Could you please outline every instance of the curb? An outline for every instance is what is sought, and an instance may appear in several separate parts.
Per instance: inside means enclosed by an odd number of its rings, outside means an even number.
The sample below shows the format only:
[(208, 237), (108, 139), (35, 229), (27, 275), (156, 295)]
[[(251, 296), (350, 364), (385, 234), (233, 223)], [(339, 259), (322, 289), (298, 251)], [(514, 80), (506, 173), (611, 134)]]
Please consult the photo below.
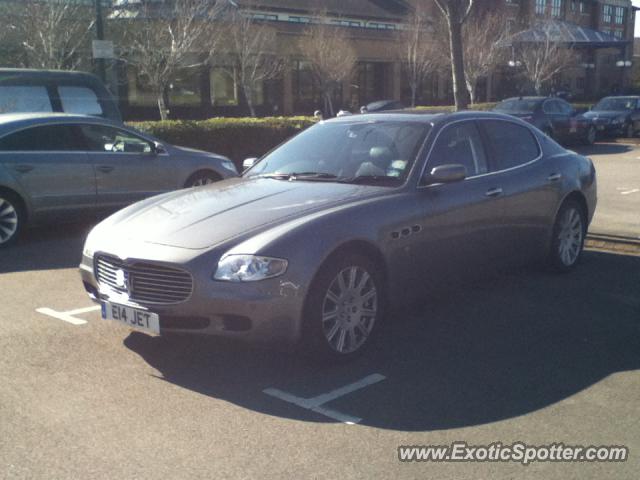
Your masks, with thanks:
[(640, 255), (640, 238), (635, 238), (612, 235), (596, 234), (588, 233), (585, 242), (585, 248), (596, 250), (608, 251), (618, 253), (627, 253)]

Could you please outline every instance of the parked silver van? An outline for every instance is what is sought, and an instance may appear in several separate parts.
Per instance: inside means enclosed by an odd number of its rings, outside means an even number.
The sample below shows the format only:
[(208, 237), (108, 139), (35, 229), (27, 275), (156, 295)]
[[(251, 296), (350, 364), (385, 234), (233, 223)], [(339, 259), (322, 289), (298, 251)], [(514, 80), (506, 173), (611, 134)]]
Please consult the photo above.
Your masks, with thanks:
[(0, 72), (0, 114), (11, 113), (44, 113), (59, 112), (88, 115), (102, 117), (117, 122), (121, 122), (122, 118), (115, 99), (96, 76), (82, 72), (38, 70), (2, 68)]

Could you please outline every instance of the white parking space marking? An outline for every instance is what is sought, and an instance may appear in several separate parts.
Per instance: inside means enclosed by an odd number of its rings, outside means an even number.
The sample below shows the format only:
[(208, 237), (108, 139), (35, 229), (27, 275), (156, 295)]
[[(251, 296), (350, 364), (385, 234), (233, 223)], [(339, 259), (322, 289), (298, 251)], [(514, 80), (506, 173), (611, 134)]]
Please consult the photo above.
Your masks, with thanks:
[(640, 192), (640, 189), (636, 188), (634, 189), (632, 189), (619, 192), (623, 195), (626, 195), (634, 193), (636, 193)]
[(273, 388), (263, 389), (263, 393), (308, 410), (310, 410), (346, 424), (358, 424), (362, 419), (329, 408), (323, 407), (324, 404), (363, 388), (374, 384), (386, 379), (384, 375), (376, 373), (368, 376), (358, 381), (339, 388), (328, 393), (309, 398), (299, 397), (284, 391)]
[(87, 323), (87, 321), (74, 316), (72, 315), (76, 315), (95, 311), (100, 310), (101, 306), (94, 306), (90, 307), (82, 308), (64, 312), (59, 312), (49, 308), (40, 308), (36, 309), (36, 312), (45, 315), (67, 322), (74, 325), (82, 325)]

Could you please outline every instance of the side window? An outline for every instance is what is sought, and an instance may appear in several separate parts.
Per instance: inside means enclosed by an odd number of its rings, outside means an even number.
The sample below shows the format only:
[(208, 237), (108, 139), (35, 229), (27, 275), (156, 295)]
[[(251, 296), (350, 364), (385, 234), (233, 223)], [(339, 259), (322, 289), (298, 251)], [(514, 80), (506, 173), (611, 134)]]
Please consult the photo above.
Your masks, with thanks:
[(486, 120), (481, 122), (483, 128), (490, 143), (491, 151), (498, 170), (503, 170), (521, 165), (536, 159), (540, 153), (538, 144), (529, 128), (508, 121), (492, 120)]
[(59, 86), (58, 90), (62, 108), (65, 113), (69, 113), (89, 115), (99, 116), (103, 114), (103, 110), (100, 104), (95, 92), (89, 88), (85, 87), (67, 86)]
[(551, 114), (556, 114), (561, 112), (558, 108), (557, 102), (556, 102), (552, 100), (546, 100), (543, 105), (543, 109), (544, 113)]
[(81, 125), (81, 130), (88, 148), (90, 151), (97, 152), (134, 153), (149, 153), (153, 151), (153, 147), (151, 143), (128, 132), (112, 127), (101, 125)]
[(556, 101), (561, 112), (566, 115), (571, 115), (573, 111), (573, 110), (572, 106), (568, 103), (563, 101)]
[(46, 87), (42, 86), (0, 86), (0, 113), (17, 113), (40, 112), (52, 112), (52, 105)]
[(79, 135), (75, 126), (69, 125), (48, 125), (43, 126), (28, 128), (12, 134), (0, 139), (0, 151), (27, 151), (40, 152), (63, 151), (84, 151), (85, 147)]
[(466, 167), (468, 177), (481, 174), (488, 172), (486, 158), (481, 138), (474, 121), (466, 121), (447, 126), (439, 135), (428, 159), (427, 168), (429, 172), (436, 166), (448, 164), (460, 164)]

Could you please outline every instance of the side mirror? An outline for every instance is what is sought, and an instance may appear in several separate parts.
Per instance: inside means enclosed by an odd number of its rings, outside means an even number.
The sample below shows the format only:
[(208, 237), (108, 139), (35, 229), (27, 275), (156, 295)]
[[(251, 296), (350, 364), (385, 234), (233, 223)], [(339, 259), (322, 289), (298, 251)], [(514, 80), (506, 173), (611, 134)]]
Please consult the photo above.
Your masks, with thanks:
[(443, 183), (452, 183), (464, 180), (467, 175), (466, 168), (460, 164), (445, 164), (433, 168), (430, 173), (426, 173), (423, 179), (423, 185), (427, 185)]
[(244, 160), (242, 164), (243, 170), (244, 171), (248, 170), (250, 168), (254, 165), (255, 165), (258, 159), (259, 158), (251, 157), (253, 158), (248, 158)]
[(161, 144), (159, 142), (155, 142), (154, 144), (153, 153), (156, 154), (163, 154), (167, 153), (165, 147)]

